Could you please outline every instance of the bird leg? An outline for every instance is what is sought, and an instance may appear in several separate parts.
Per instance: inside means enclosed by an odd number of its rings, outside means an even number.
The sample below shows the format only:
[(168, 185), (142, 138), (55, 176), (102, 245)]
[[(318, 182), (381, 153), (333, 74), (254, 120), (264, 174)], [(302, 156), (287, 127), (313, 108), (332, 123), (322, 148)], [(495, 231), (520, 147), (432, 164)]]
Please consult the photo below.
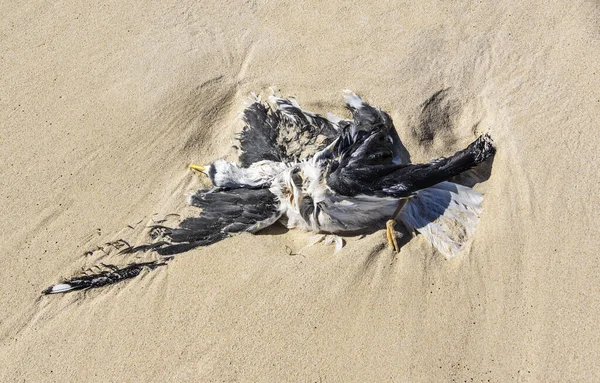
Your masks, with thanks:
[(386, 233), (388, 241), (394, 252), (399, 252), (399, 249), (396, 238), (396, 234), (394, 230), (395, 222), (392, 218), (386, 222)]
[(396, 254), (400, 251), (400, 247), (398, 245), (396, 237), (396, 233), (394, 229), (397, 217), (408, 199), (403, 197), (400, 202), (393, 215), (391, 219), (386, 222), (386, 233), (388, 242)]

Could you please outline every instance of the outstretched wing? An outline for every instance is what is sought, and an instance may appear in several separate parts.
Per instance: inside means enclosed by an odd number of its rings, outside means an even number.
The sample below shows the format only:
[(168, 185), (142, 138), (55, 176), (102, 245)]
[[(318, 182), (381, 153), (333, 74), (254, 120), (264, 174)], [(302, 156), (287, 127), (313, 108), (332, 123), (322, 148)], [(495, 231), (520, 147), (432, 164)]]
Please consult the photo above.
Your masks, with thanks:
[(348, 153), (340, 159), (340, 163), (333, 167), (326, 177), (327, 185), (338, 194), (349, 196), (354, 196), (360, 194), (380, 196), (390, 196), (398, 198), (407, 197), (417, 191), (437, 184), (461, 173), (484, 161), (495, 153), (495, 148), (491, 139), (488, 135), (481, 136), (466, 148), (447, 158), (440, 158), (424, 164), (408, 164), (404, 165), (379, 163), (369, 163), (369, 156), (365, 153), (361, 153), (362, 148), (371, 140), (375, 142), (380, 139), (375, 134), (347, 149)]
[(482, 208), (483, 195), (468, 187), (449, 182), (442, 182), (431, 187), (418, 191), (415, 196), (407, 201), (400, 213), (400, 220), (410, 230), (415, 230), (424, 235), (435, 248), (447, 258), (455, 257), (470, 240), (476, 228)]
[(271, 97), (270, 100), (277, 108), (264, 104), (257, 98), (244, 110), (242, 118), (246, 124), (238, 137), (241, 151), (239, 161), (242, 167), (248, 167), (255, 162), (266, 160), (281, 162), (290, 162), (299, 161), (307, 158), (328, 145), (338, 136), (336, 126), (325, 117), (303, 110), (294, 100), (290, 99)]
[(162, 255), (171, 255), (183, 252), (199, 246), (206, 246), (217, 242), (234, 234), (242, 232), (255, 232), (274, 224), (281, 216), (277, 197), (267, 189), (222, 189), (200, 190), (190, 197), (190, 204), (203, 210), (198, 217), (185, 218), (176, 228), (161, 226), (153, 226), (153, 231), (161, 240), (152, 244), (137, 247), (132, 250), (144, 250), (151, 249)]
[[(243, 188), (231, 190), (200, 190), (190, 197), (190, 203), (202, 209), (200, 216), (185, 219), (175, 228), (160, 226), (152, 226), (152, 232), (159, 240), (154, 243), (125, 249), (122, 253), (131, 253), (152, 250), (163, 256), (168, 256), (180, 253), (196, 247), (209, 245), (240, 232), (255, 232), (271, 225), (280, 218), (279, 203), (276, 197), (267, 189), (247, 189)], [(102, 265), (105, 269), (99, 272), (80, 275), (52, 286), (45, 290), (44, 294), (62, 293), (70, 291), (104, 286), (116, 283), (136, 276), (145, 268), (153, 269), (166, 264), (164, 260), (130, 264), (119, 267), (112, 265)]]

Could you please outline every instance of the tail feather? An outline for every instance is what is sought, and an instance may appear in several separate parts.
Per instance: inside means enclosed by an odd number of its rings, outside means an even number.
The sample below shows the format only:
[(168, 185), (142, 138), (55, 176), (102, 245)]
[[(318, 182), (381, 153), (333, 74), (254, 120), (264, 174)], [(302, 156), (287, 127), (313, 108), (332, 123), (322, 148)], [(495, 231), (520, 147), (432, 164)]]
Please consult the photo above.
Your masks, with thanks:
[(482, 209), (481, 205), (483, 198), (482, 194), (470, 188), (449, 182), (443, 182), (432, 187), (421, 190), (407, 202), (400, 214), (401, 221), (411, 230), (415, 230), (424, 235), (437, 250), (448, 258), (455, 257), (467, 244), (474, 233)]

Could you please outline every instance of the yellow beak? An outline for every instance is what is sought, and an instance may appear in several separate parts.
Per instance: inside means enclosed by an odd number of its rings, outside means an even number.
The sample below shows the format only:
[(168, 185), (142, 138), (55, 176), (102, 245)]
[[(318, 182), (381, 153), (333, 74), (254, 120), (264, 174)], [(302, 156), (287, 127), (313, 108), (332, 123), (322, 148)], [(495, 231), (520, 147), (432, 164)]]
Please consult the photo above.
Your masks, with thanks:
[(205, 171), (205, 167), (202, 165), (193, 164), (189, 165), (189, 167), (190, 169), (195, 170), (200, 172), (204, 172)]

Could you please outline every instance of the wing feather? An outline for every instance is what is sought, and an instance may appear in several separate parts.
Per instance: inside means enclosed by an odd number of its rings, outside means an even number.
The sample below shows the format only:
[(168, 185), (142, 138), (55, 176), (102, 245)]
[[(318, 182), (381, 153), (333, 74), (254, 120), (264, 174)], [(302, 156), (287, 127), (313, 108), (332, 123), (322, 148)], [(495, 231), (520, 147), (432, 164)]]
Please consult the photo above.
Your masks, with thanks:
[(337, 126), (326, 118), (319, 115), (302, 109), (295, 100), (271, 96), (270, 100), (274, 107), (263, 103), (257, 97), (245, 110), (242, 117), (245, 125), (238, 137), (241, 152), (238, 160), (243, 167), (248, 167), (255, 162), (266, 160), (281, 162), (293, 162), (307, 159), (334, 141), (338, 134)]
[(194, 247), (205, 246), (219, 241), (231, 235), (245, 231), (255, 232), (271, 225), (280, 218), (279, 202), (274, 194), (267, 189), (251, 189), (242, 188), (229, 190), (200, 190), (190, 197), (190, 204), (202, 209), (202, 213), (197, 217), (191, 217), (183, 220), (177, 228), (160, 227), (162, 235), (167, 243), (154, 248), (160, 255), (169, 255), (181, 252), (181, 248), (187, 250)]
[(447, 158), (440, 158), (424, 164), (369, 164), (364, 156), (345, 156), (339, 165), (327, 174), (327, 185), (338, 194), (349, 196), (354, 196), (360, 194), (397, 197), (398, 198), (407, 197), (419, 190), (433, 186), (465, 171), (484, 161), (495, 153), (495, 149), (492, 139), (487, 135), (482, 135), (466, 148)]
[(165, 259), (147, 262), (129, 264), (125, 266), (103, 265), (104, 270), (93, 273), (89, 272), (72, 278), (54, 285), (43, 291), (44, 294), (64, 293), (69, 291), (106, 286), (137, 276), (144, 269), (153, 269), (159, 266), (165, 265), (170, 256), (201, 246), (207, 246), (240, 232), (255, 232), (271, 225), (280, 218), (279, 203), (276, 197), (267, 189), (242, 189), (229, 190), (200, 190), (191, 197), (191, 204), (203, 209), (199, 216), (185, 219), (175, 228), (157, 225), (152, 227), (152, 232), (158, 240), (153, 243), (125, 249), (122, 253), (133, 253), (152, 250), (162, 256), (168, 256)]

